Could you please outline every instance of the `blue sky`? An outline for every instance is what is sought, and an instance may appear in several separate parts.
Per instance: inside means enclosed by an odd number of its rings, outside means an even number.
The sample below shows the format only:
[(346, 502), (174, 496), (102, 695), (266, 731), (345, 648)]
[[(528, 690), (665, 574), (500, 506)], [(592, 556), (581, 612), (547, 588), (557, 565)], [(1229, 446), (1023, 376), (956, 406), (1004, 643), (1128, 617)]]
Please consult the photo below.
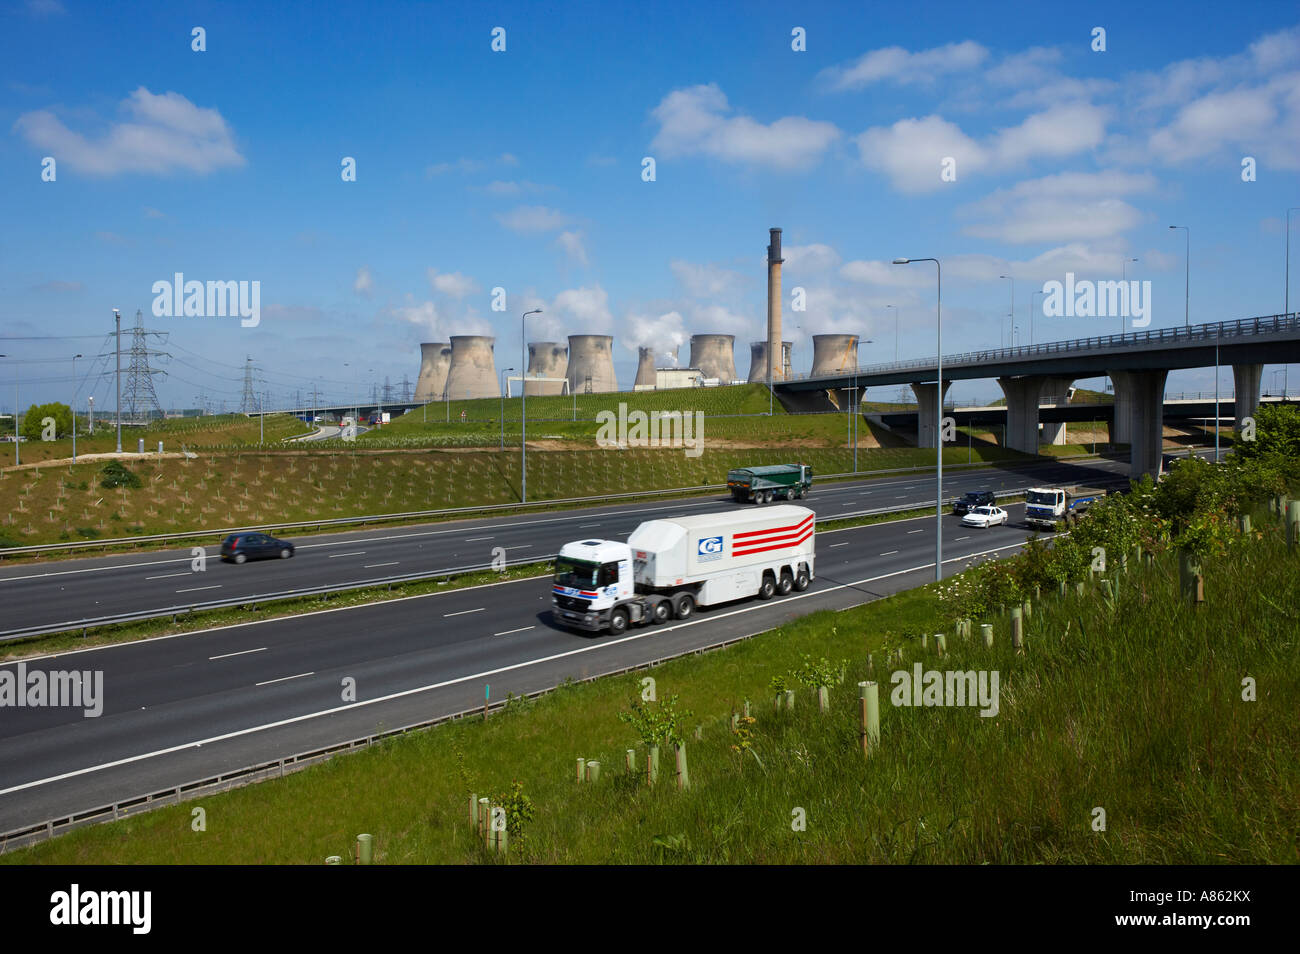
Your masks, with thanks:
[[(909, 4), (487, 4), (118, 4), (9, 0), (0, 9), (0, 160), (5, 228), (0, 233), (0, 353), (0, 408), (11, 406), (14, 358), (25, 387), (21, 402), (67, 398), (71, 354), (80, 351), (78, 396), (109, 407), (112, 381), (99, 375), (113, 306), (168, 335), (164, 404), (238, 403), (243, 359), (250, 354), (273, 395), (318, 386), (327, 399), (346, 400), (360, 381), (416, 379), (420, 343), (465, 333), (496, 334), (498, 368), (519, 364), (519, 313), (541, 306), (530, 341), (586, 332), (613, 334), (620, 383), (630, 386), (638, 344), (667, 349), (699, 332), (735, 333), (739, 374), (748, 371), (750, 342), (763, 336), (767, 228), (785, 229), (785, 320), (798, 368), (807, 369), (814, 332), (859, 332), (863, 364), (894, 358), (896, 305), (902, 358), (933, 353), (933, 270), (887, 264), (897, 255), (943, 259), (945, 352), (1004, 343), (1012, 275), (1019, 341), (1029, 341), (1030, 292), (1072, 270), (1080, 279), (1129, 277), (1152, 282), (1153, 328), (1183, 323), (1183, 235), (1168, 224), (1191, 226), (1191, 319), (1193, 323), (1282, 312), (1286, 208), (1300, 205), (1300, 28), (1293, 4)], [(187, 279), (261, 282), (261, 324), (245, 329), (237, 319), (153, 317), (151, 285), (180, 271)], [(1045, 319), (1038, 313), (1032, 334), (1038, 341), (1112, 332), (1117, 319)], [(1171, 375), (1169, 390), (1214, 388), (1209, 369)], [(961, 384), (957, 398), (996, 396), (996, 383)], [(807, 312), (790, 311), (793, 287), (807, 289)], [(341, 181), (342, 157), (356, 159), (357, 182)], [(508, 311), (491, 311), (492, 288), (506, 289)], [(940, 180), (942, 158), (956, 159), (956, 181)], [(56, 159), (57, 180), (41, 181), (43, 157)], [(205, 28), (207, 51), (191, 50), (193, 27)], [(1256, 181), (1241, 181), (1244, 156), (1256, 159)], [(641, 180), (644, 156), (656, 159), (656, 181)], [(495, 26), (506, 29), (506, 51), (490, 49)], [(793, 28), (806, 30), (806, 51), (791, 49)], [(1106, 29), (1106, 51), (1091, 50), (1096, 26)]]

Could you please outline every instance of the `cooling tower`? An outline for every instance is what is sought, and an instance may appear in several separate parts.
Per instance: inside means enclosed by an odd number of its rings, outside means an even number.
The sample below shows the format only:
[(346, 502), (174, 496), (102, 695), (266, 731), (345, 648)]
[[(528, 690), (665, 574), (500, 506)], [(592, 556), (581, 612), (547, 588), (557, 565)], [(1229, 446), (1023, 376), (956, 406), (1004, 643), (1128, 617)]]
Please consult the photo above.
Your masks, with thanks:
[(421, 402), (442, 400), (447, 379), (451, 356), (451, 343), (421, 343), (421, 364), (416, 385), (414, 401)]
[(500, 388), (494, 364), (494, 338), (490, 336), (451, 336), (451, 352), (446, 387), (446, 395), (449, 400), (459, 400), (500, 396)]
[(634, 387), (655, 387), (657, 380), (654, 348), (646, 347), (638, 347), (638, 365)]
[(767, 250), (768, 254), (767, 344), (768, 367), (764, 376), (764, 380), (778, 381), (784, 379), (783, 367), (778, 360), (777, 350), (782, 341), (781, 282), (781, 266), (784, 260), (781, 256), (781, 228), (770, 228), (770, 243)]
[(557, 379), (545, 381), (525, 381), (525, 392), (528, 396), (549, 395), (556, 395), (564, 393), (564, 384), (562, 380), (566, 375), (568, 364), (568, 348), (560, 342), (529, 342), (527, 378)]
[(568, 339), (569, 345), (569, 356), (567, 374), (570, 390), (575, 393), (593, 393), (617, 391), (617, 383), (612, 359), (612, 336), (602, 335), (570, 335)]
[[(763, 341), (751, 342), (751, 364), (748, 377), (749, 382), (765, 383), (767, 379), (767, 342)], [(781, 369), (783, 370), (789, 366), (792, 342), (785, 340), (782, 344), (782, 354)]]
[(706, 378), (715, 378), (724, 383), (730, 384), (737, 379), (734, 358), (734, 335), (714, 334), (701, 334), (691, 336), (690, 367), (699, 369)]
[(835, 373), (854, 369), (858, 364), (858, 336), (850, 334), (823, 334), (812, 336), (814, 348), (811, 375)]

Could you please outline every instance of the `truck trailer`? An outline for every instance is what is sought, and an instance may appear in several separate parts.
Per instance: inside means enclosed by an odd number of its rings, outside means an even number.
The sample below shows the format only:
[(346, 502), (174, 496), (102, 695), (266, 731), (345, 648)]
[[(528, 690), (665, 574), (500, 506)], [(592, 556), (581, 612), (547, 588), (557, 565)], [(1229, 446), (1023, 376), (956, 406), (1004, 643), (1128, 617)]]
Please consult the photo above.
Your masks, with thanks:
[(807, 589), (814, 576), (815, 514), (805, 507), (783, 505), (758, 512), (726, 512), (647, 521), (638, 526), (626, 542), (592, 539), (565, 544), (556, 559), (553, 586), (553, 618), (557, 624), (580, 630), (621, 634), (630, 626), (689, 618), (697, 608), (755, 596), (765, 599)]
[(813, 476), (812, 468), (802, 464), (789, 464), (740, 468), (729, 471), (727, 477), (727, 486), (734, 500), (741, 502), (767, 503), (774, 499), (800, 499), (810, 490)]
[(1103, 488), (1077, 487), (1051, 488), (1040, 487), (1030, 488), (1026, 493), (1026, 512), (1025, 521), (1028, 526), (1040, 529), (1054, 530), (1058, 522), (1073, 523), (1079, 519), (1093, 502), (1105, 496), (1108, 492)]

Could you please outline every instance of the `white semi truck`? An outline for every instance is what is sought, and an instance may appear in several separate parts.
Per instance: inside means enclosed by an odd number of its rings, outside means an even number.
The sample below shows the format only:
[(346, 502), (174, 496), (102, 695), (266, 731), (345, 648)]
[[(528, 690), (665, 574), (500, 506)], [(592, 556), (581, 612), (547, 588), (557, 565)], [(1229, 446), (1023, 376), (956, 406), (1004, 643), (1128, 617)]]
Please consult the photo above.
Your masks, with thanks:
[(589, 631), (621, 634), (632, 624), (641, 625), (691, 617), (696, 608), (756, 596), (764, 599), (807, 588), (814, 575), (815, 513), (801, 506), (781, 505), (750, 512), (737, 511), (646, 521), (625, 542), (592, 539), (565, 544), (556, 559), (553, 586), (553, 619), (563, 626)]

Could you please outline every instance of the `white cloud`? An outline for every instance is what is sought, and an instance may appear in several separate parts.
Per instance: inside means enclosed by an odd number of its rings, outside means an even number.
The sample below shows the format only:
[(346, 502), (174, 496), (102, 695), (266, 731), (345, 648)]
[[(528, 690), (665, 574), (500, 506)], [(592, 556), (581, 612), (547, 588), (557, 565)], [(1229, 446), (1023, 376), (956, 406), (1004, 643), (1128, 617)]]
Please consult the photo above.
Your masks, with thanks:
[(222, 168), (244, 166), (245, 160), (236, 147), (229, 126), (216, 109), (199, 107), (180, 94), (172, 91), (157, 96), (140, 86), (120, 106), (132, 119), (128, 121), (110, 124), (105, 134), (93, 140), (69, 128), (47, 109), (25, 113), (14, 124), (28, 142), (59, 158), (60, 163), (87, 174), (109, 176), (125, 173), (167, 173), (180, 170), (203, 174)]
[(470, 277), (459, 272), (451, 273), (439, 273), (436, 269), (430, 268), (426, 272), (428, 281), (434, 290), (458, 300), (479, 290), (477, 283)]
[(608, 295), (599, 285), (591, 287), (582, 287), (563, 291), (555, 296), (547, 313), (554, 313), (555, 317), (566, 320), (569, 327), (576, 329), (573, 333), (608, 333), (613, 324), (613, 317), (610, 311)]
[(1227, 145), (1266, 145), (1269, 138), (1275, 136), (1292, 141), (1297, 137), (1293, 129), (1289, 134), (1279, 121), (1278, 106), (1274, 101), (1277, 89), (1266, 87), (1208, 93), (1181, 108), (1172, 122), (1152, 134), (1147, 142), (1151, 151), (1166, 162), (1178, 163), (1203, 157)]
[(896, 288), (913, 288), (933, 284), (933, 275), (917, 268), (892, 264), (892, 261), (870, 260), (856, 260), (845, 263), (840, 270), (840, 276), (849, 281), (864, 284)]
[(516, 166), (519, 161), (515, 156), (509, 153), (504, 153), (494, 159), (480, 159), (463, 157), (453, 161), (446, 161), (428, 165), (425, 169), (426, 177), (432, 177), (442, 175), (453, 171), (466, 174), (484, 171), (493, 165)]
[(1157, 184), (1153, 176), (1111, 170), (1098, 173), (1068, 172), (1022, 182), (1009, 189), (1000, 190), (958, 211), (961, 216), (977, 216), (993, 220), (968, 226), (963, 231), (968, 235), (1013, 243), (1082, 241), (1109, 238), (1135, 227), (1142, 221), (1142, 213), (1117, 197), (1127, 194), (1151, 192)]
[(167, 218), (166, 214), (156, 208), (145, 206), (143, 210), (145, 217), (151, 219), (163, 219)]
[(495, 196), (510, 197), (547, 191), (553, 188), (525, 180), (495, 180), (480, 188), (482, 192)]
[(715, 83), (676, 90), (668, 94), (652, 112), (660, 127), (651, 144), (651, 151), (665, 157), (703, 155), (733, 164), (749, 163), (781, 170), (806, 168), (816, 162), (841, 133), (833, 124), (797, 116), (785, 117), (766, 125), (744, 115), (733, 115), (725, 95)]
[(499, 223), (510, 230), (521, 233), (552, 231), (560, 229), (571, 222), (570, 218), (556, 209), (543, 206), (520, 206), (509, 212), (496, 215)]
[(830, 246), (822, 244), (811, 244), (806, 246), (784, 245), (781, 253), (785, 261), (784, 273), (807, 274), (828, 271), (837, 267), (841, 261), (839, 254)]
[(354, 293), (368, 297), (372, 293), (373, 287), (373, 276), (369, 266), (363, 265), (358, 270), (354, 282)]
[(713, 298), (732, 293), (744, 283), (745, 277), (736, 271), (725, 269), (713, 264), (696, 264), (680, 260), (672, 260), (669, 267), (676, 278), (690, 296), (705, 298)]
[(557, 239), (560, 246), (573, 261), (583, 266), (589, 265), (588, 258), (584, 245), (582, 233), (577, 231), (566, 231), (560, 233)]
[(675, 357), (678, 349), (689, 342), (690, 335), (686, 332), (684, 318), (680, 312), (675, 310), (657, 315), (630, 313), (624, 317), (624, 330), (619, 338), (629, 350), (635, 353), (639, 347), (650, 347), (660, 356), (671, 355)]
[(1017, 126), (1003, 129), (978, 142), (966, 134), (957, 125), (934, 115), (919, 119), (903, 119), (888, 127), (872, 127), (855, 138), (864, 164), (890, 178), (896, 188), (909, 193), (930, 191), (945, 185), (941, 177), (944, 159), (954, 158), (957, 183), (967, 177), (1014, 166), (1039, 157), (1063, 158), (1100, 145), (1105, 133), (1105, 109), (1084, 103), (1074, 103), (1050, 108), (1030, 116)]
[(890, 82), (901, 85), (932, 83), (942, 75), (973, 70), (988, 58), (988, 50), (976, 42), (967, 40), (913, 53), (896, 46), (869, 51), (849, 66), (828, 68), (822, 72), (821, 78), (832, 90), (856, 90), (878, 82)]

